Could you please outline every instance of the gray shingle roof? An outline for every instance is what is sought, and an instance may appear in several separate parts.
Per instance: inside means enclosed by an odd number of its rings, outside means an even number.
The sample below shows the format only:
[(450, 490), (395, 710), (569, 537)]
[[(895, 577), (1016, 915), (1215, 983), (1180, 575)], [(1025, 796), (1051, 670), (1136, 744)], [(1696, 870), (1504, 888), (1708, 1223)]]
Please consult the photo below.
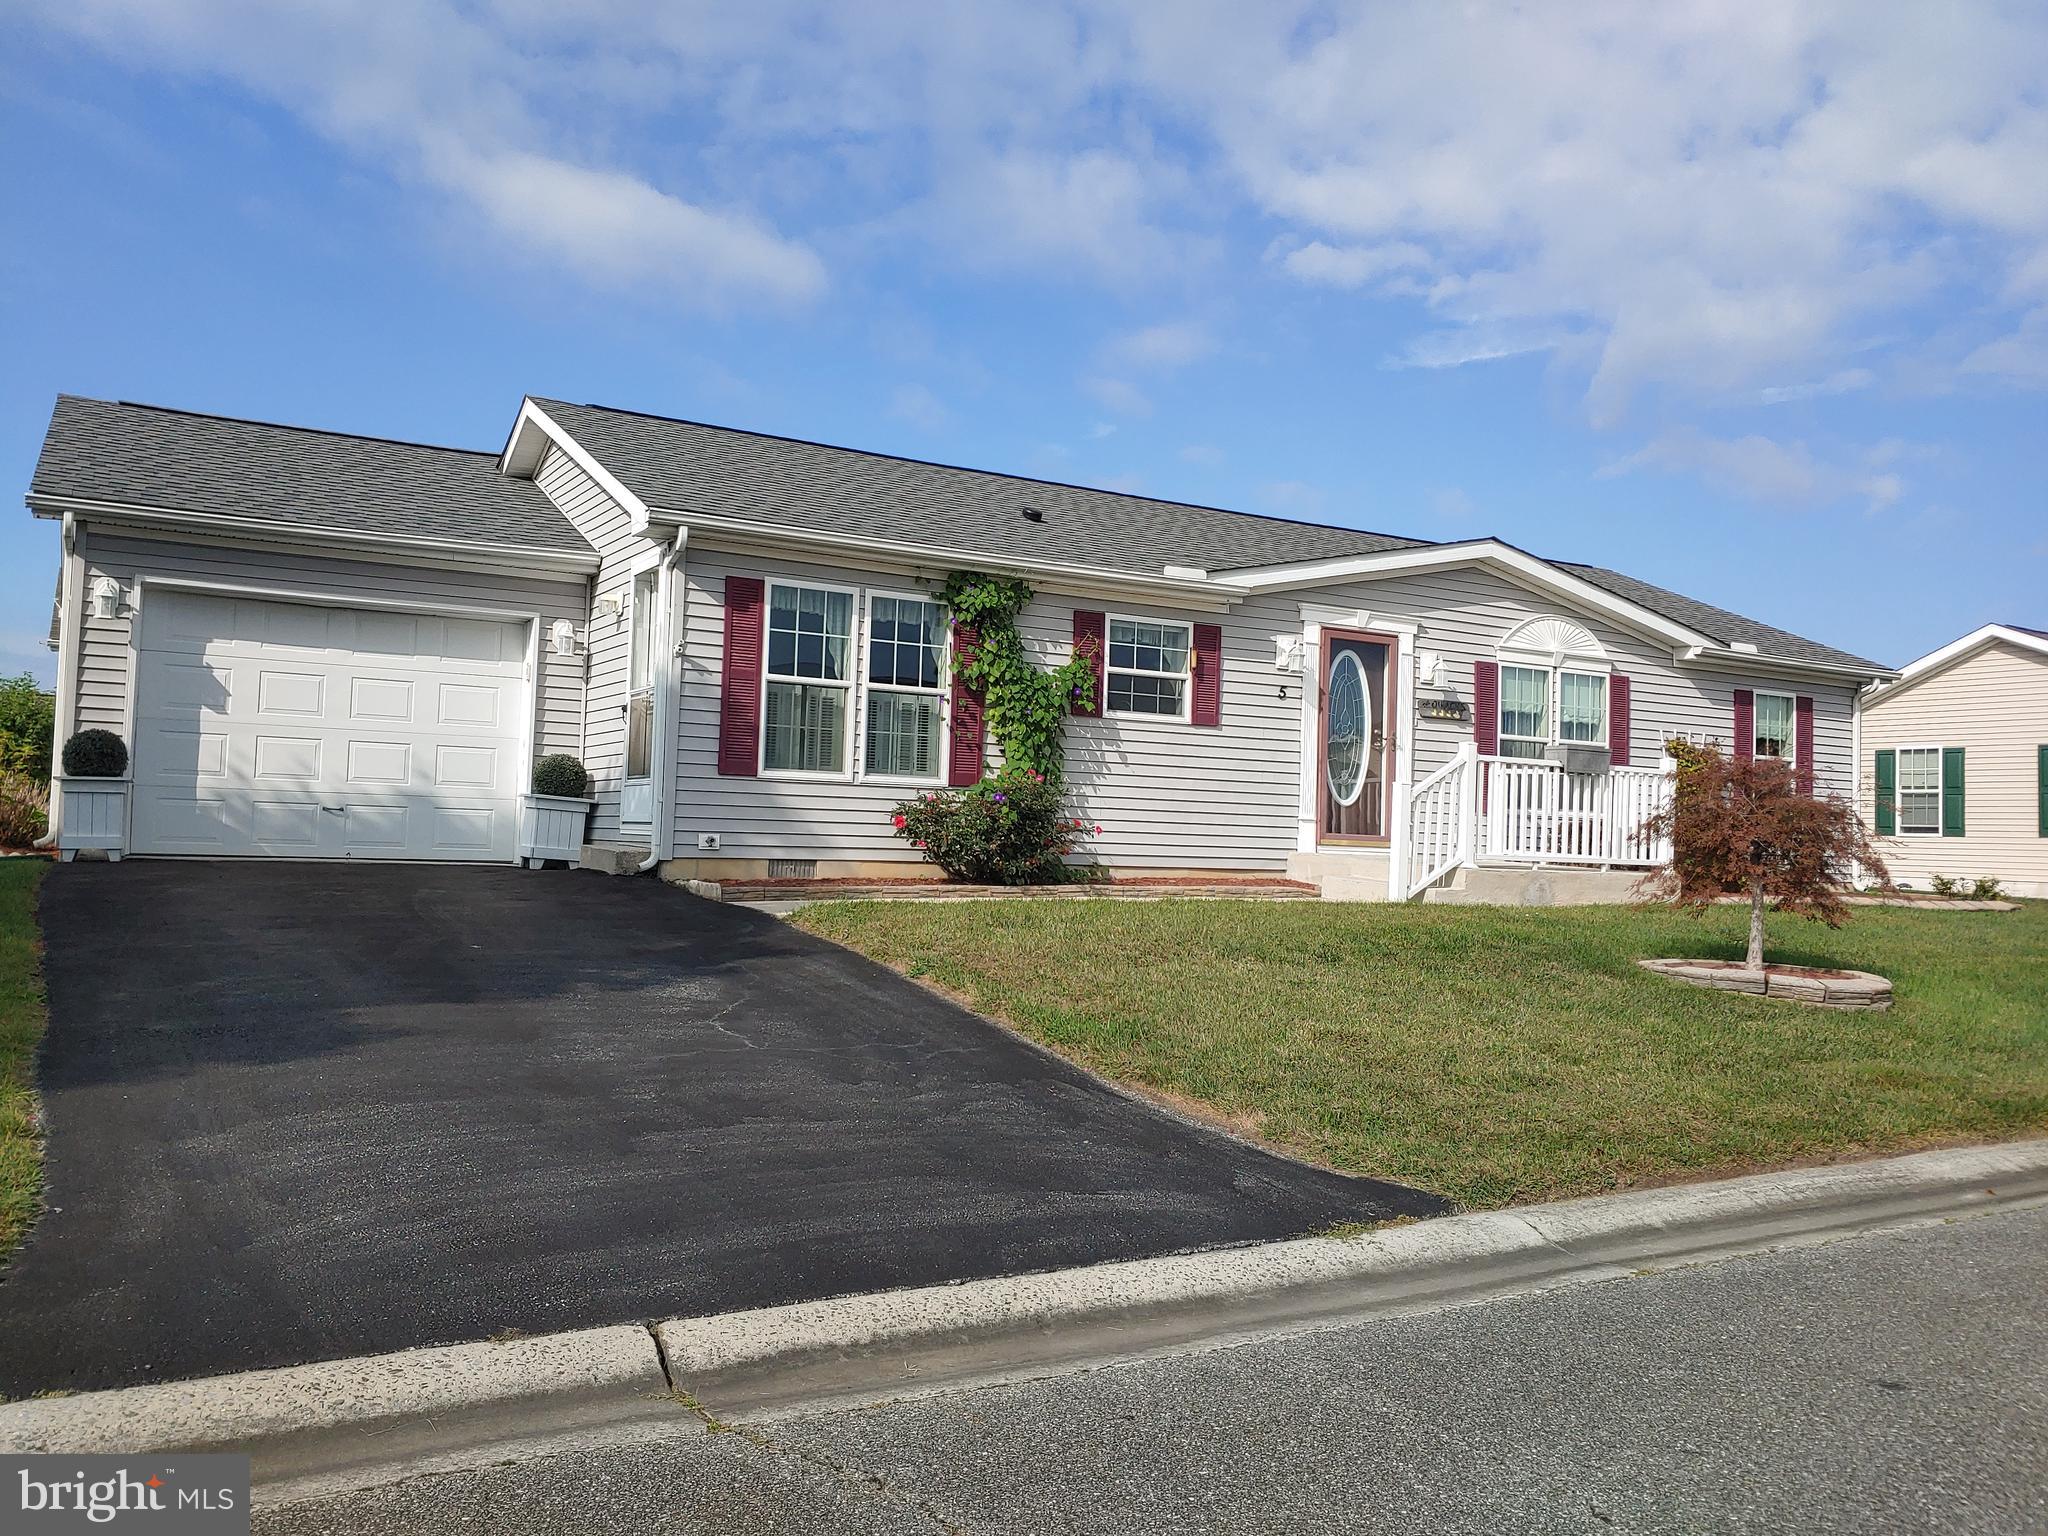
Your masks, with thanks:
[(254, 518), (343, 531), (463, 540), (483, 546), (588, 553), (589, 545), (536, 485), (499, 474), (496, 454), (407, 443), (60, 394), (32, 480), (30, 494), (120, 502), (185, 512)]
[(1549, 562), (1610, 592), (1725, 643), (1753, 643), (1761, 653), (1790, 660), (1889, 671), (1883, 665), (1607, 569), (1568, 562)]
[[(1155, 576), (1168, 564), (1208, 569), (1320, 559), (1422, 546), (1426, 541), (1261, 516), (902, 458), (599, 407), (537, 398), (536, 403), (649, 507), (917, 544), (956, 554), (1073, 565)], [(1027, 506), (1043, 514), (1037, 523), (1023, 516)]]
[[(1280, 519), (931, 463), (603, 407), (536, 398), (540, 407), (650, 507), (912, 543), (956, 553), (1071, 564), (1156, 576), (1168, 564), (1218, 571), (1425, 547), (1430, 541)], [(1623, 598), (1721, 641), (1754, 643), (1763, 653), (1795, 660), (1885, 669), (1867, 660), (1600, 567), (1551, 562)], [(1043, 513), (1042, 523), (1025, 519), (1025, 506)]]

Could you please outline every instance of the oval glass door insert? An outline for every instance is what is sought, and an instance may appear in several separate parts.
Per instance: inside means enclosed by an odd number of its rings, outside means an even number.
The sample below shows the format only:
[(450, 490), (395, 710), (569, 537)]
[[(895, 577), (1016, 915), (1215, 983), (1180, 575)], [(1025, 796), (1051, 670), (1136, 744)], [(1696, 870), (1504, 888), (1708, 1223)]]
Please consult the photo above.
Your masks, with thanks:
[(1357, 800), (1364, 786), (1367, 749), (1367, 691), (1362, 665), (1354, 652), (1344, 651), (1335, 656), (1327, 692), (1327, 728), (1325, 754), (1325, 771), (1329, 790), (1339, 805), (1349, 806)]

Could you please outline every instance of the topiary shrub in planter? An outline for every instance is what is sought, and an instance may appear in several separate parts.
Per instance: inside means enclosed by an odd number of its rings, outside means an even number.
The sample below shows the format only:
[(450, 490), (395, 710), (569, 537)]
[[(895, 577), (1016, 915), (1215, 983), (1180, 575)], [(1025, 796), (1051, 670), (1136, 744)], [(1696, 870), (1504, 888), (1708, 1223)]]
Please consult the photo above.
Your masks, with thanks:
[(536, 763), (533, 774), (533, 793), (543, 795), (579, 798), (587, 795), (591, 776), (579, 759), (569, 753), (545, 755)]
[(71, 777), (119, 778), (128, 767), (128, 750), (121, 738), (104, 729), (89, 728), (77, 732), (68, 739), (63, 750), (62, 763), (64, 773)]
[(1070, 813), (1060, 788), (1034, 769), (1005, 768), (1002, 772), (965, 789), (929, 791), (896, 806), (892, 819), (896, 832), (952, 878), (971, 883), (1016, 885), (1089, 879), (1090, 873), (1064, 863), (1090, 832), (1101, 832)]

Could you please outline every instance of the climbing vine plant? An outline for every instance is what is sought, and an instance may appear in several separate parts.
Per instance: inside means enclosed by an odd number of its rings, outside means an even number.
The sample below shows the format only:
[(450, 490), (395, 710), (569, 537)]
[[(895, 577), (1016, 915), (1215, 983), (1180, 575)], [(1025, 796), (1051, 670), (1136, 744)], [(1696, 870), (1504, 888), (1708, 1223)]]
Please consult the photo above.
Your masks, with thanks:
[(955, 630), (971, 629), (977, 634), (971, 655), (956, 645), (958, 675), (982, 695), (985, 727), (1002, 746), (1007, 767), (1034, 770), (1056, 784), (1063, 774), (1062, 732), (1067, 715), (1076, 708), (1091, 708), (1095, 701), (1096, 659), (1093, 647), (1082, 647), (1059, 668), (1043, 669), (1031, 661), (1015, 621), (1034, 594), (1027, 582), (970, 571), (952, 571), (935, 596), (951, 613)]

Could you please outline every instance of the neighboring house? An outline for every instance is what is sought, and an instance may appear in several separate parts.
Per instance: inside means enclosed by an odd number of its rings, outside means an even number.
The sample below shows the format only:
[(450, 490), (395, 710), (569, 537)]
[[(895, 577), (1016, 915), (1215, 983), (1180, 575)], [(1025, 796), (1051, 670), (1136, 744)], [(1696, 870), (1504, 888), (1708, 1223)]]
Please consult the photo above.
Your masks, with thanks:
[(585, 405), (526, 399), (501, 454), (478, 453), (60, 396), (27, 501), (37, 515), (64, 520), (58, 734), (103, 725), (133, 746), (128, 853), (510, 860), (518, 797), (537, 753), (577, 752), (597, 777), (591, 843), (630, 848), (674, 878), (904, 872), (919, 856), (892, 834), (890, 808), (920, 788), (974, 781), (988, 756), (976, 703), (951, 675), (948, 625), (929, 593), (954, 568), (1018, 574), (1036, 588), (1022, 627), (1046, 662), (1063, 661), (1077, 640), (1101, 640), (1099, 707), (1067, 727), (1068, 781), (1100, 861), (1123, 871), (1295, 871), (1338, 895), (1403, 898), (1483, 865), (1506, 870), (1632, 868), (1657, 857), (1635, 831), (1662, 792), (1661, 747), (1675, 734), (1785, 756), (1822, 788), (1851, 789), (1853, 699), (1885, 667), (1598, 567), (1549, 561), (1492, 539), (1440, 544), (944, 466)]
[(2009, 894), (2048, 898), (2048, 632), (2012, 625), (1989, 624), (1905, 666), (1896, 681), (1872, 687), (1861, 700), (1861, 809), (1896, 883), (1924, 891), (1938, 875), (1969, 882), (1994, 876)]

